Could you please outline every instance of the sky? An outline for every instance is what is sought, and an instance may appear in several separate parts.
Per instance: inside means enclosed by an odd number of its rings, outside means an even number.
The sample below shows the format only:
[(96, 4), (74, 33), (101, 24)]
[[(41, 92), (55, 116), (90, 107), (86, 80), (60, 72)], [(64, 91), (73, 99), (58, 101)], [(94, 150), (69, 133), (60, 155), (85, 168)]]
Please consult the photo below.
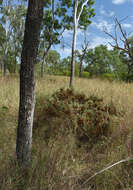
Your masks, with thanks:
[[(96, 15), (96, 16), (91, 19), (92, 23), (92, 24), (88, 26), (88, 28), (86, 32), (87, 40), (89, 43), (89, 48), (93, 48), (101, 44), (106, 45), (107, 45), (108, 49), (111, 49), (111, 45), (110, 47), (109, 42), (113, 44), (113, 40), (107, 35), (103, 32), (104, 28), (107, 28), (109, 33), (113, 34), (114, 30), (114, 17), (117, 17), (118, 20), (123, 20), (121, 23), (124, 30), (127, 34), (127, 36), (130, 36), (133, 31), (133, 0), (95, 0), (95, 4), (94, 7)], [(72, 43), (72, 31), (65, 31), (63, 35), (65, 44), (65, 46), (63, 49), (61, 45), (56, 45), (56, 46), (51, 49), (53, 49), (57, 50), (60, 54), (62, 58), (66, 57), (71, 55), (71, 47), (70, 47)], [(84, 32), (80, 30), (78, 30), (77, 35), (77, 44), (76, 49), (81, 50), (84, 40)], [(120, 36), (118, 32), (118, 36), (120, 39)], [(119, 45), (122, 45), (121, 41)]]

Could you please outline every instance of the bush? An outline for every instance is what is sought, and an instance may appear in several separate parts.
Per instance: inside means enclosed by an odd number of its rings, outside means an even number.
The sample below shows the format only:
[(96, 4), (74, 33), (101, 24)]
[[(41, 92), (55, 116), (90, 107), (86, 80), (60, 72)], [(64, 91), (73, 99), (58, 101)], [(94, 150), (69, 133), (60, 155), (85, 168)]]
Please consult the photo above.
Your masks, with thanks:
[[(44, 127), (45, 129), (44, 135), (47, 140), (51, 137), (56, 137), (61, 135), (64, 134), (66, 135), (72, 133), (80, 143), (89, 143), (91, 144), (95, 142), (103, 136), (108, 136), (109, 133), (111, 128), (110, 128), (113, 122), (113, 116), (118, 114), (116, 109), (114, 105), (113, 104), (109, 104), (109, 105), (104, 104), (103, 99), (99, 98), (95, 96), (86, 97), (84, 94), (79, 93), (75, 93), (75, 91), (71, 89), (63, 90), (65, 89), (60, 89), (60, 90), (53, 94), (52, 97), (47, 100), (47, 105), (42, 111), (38, 117), (38, 121), (37, 121), (39, 131), (41, 126)], [(46, 123), (47, 121), (47, 127), (45, 128), (44, 123)]]
[(106, 80), (112, 81), (116, 78), (115, 77), (113, 73), (104, 73), (102, 76), (103, 79), (108, 79)]
[(90, 78), (90, 73), (88, 72), (83, 71), (82, 73), (82, 77), (85, 78)]

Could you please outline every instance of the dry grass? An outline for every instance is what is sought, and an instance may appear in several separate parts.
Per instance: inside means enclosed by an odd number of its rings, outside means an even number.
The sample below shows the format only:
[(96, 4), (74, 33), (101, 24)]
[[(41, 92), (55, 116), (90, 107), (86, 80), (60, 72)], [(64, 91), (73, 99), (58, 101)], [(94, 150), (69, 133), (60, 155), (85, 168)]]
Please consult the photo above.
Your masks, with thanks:
[[(75, 91), (82, 92), (88, 95), (92, 94), (99, 97), (103, 97), (105, 102), (109, 102), (112, 101), (116, 106), (119, 111), (123, 110), (125, 114), (121, 119), (121, 121), (116, 128), (111, 127), (113, 132), (110, 137), (103, 139), (103, 141), (94, 145), (92, 149), (87, 151), (83, 148), (78, 149), (75, 145), (75, 140), (70, 133), (68, 136), (61, 136), (56, 139), (51, 139), (48, 144), (45, 142), (43, 133), (38, 133), (38, 136), (33, 138), (33, 155), (32, 166), (28, 175), (28, 178), (25, 179), (15, 164), (15, 154), (16, 132), (18, 113), (19, 91), (19, 81), (17, 77), (6, 76), (6, 78), (0, 77), (0, 167), (0, 189), (3, 190), (46, 190), (88, 190), (90, 189), (101, 190), (133, 189), (133, 182), (132, 178), (133, 174), (133, 166), (132, 162), (121, 164), (104, 173), (99, 175), (90, 181), (86, 186), (82, 186), (85, 180), (87, 179), (97, 171), (100, 170), (109, 164), (113, 163), (133, 155), (133, 132), (132, 128), (133, 124), (133, 84), (128, 84), (121, 82), (112, 82), (95, 79), (81, 79), (77, 78), (75, 82)], [(45, 103), (45, 97), (49, 96), (58, 89), (62, 87), (67, 88), (69, 84), (69, 78), (65, 77), (59, 77), (49, 76), (45, 79), (37, 79), (36, 86), (36, 96), (40, 106)], [(58, 125), (58, 121), (54, 121), (52, 125)]]

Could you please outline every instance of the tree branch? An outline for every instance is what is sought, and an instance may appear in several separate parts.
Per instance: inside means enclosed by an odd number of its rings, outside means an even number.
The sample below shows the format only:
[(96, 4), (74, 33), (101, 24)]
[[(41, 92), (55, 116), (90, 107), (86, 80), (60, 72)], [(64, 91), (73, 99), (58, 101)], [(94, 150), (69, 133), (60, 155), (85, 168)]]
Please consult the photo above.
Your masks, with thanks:
[(82, 4), (81, 9), (78, 16), (77, 17), (77, 26), (81, 15), (83, 11), (84, 6), (88, 3), (89, 0), (87, 0)]
[(133, 160), (133, 158), (129, 157), (128, 158), (121, 160), (103, 169), (98, 172), (97, 172), (86, 180), (82, 185), (82, 186), (89, 182), (90, 180), (99, 174), (103, 173), (103, 172), (108, 170), (113, 167), (121, 163), (127, 162)]

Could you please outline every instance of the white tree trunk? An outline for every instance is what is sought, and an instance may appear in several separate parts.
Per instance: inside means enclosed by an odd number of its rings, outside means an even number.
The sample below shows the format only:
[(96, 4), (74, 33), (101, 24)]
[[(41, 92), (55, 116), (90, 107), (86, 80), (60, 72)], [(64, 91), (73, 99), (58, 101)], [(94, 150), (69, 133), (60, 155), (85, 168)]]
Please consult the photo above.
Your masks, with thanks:
[(83, 11), (84, 7), (85, 6), (86, 6), (89, 0), (85, 0), (83, 3), (79, 12), (79, 14), (77, 14), (79, 0), (75, 0), (74, 11), (74, 30), (73, 35), (72, 50), (72, 58), (71, 67), (70, 82), (69, 86), (71, 89), (74, 85), (74, 81), (75, 69), (75, 57), (76, 41), (76, 37), (78, 25), (80, 18), (81, 15)]
[(77, 27), (78, 23), (77, 22), (77, 12), (78, 4), (78, 0), (75, 0), (74, 13), (74, 30), (73, 35), (72, 50), (72, 54), (71, 69), (70, 81), (70, 85), (69, 85), (71, 89), (73, 87), (74, 83), (75, 68), (75, 56), (76, 42)]

